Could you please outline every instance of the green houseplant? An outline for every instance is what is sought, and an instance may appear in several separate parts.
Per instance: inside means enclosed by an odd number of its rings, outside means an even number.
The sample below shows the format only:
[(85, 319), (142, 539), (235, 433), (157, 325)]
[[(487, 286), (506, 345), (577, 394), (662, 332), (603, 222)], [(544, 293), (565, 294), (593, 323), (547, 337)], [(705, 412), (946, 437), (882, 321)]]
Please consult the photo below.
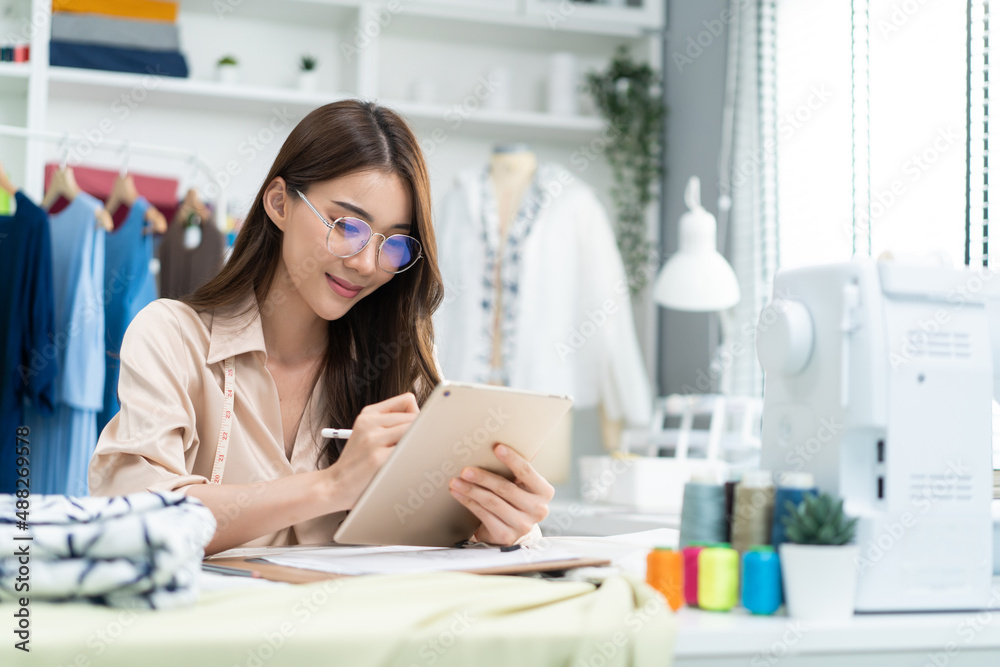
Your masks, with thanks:
[(595, 153), (603, 152), (611, 168), (614, 181), (611, 194), (616, 213), (616, 238), (632, 294), (638, 293), (648, 282), (656, 267), (653, 245), (647, 233), (646, 211), (656, 195), (655, 185), (661, 172), (662, 124), (667, 110), (662, 98), (661, 77), (647, 64), (634, 61), (626, 47), (622, 46), (617, 51), (606, 70), (586, 74), (585, 86), (606, 124), (604, 135), (590, 144), (593, 150), (583, 157), (596, 157)]
[(228, 84), (233, 84), (238, 82), (239, 76), (239, 63), (235, 56), (231, 55), (225, 55), (216, 61), (216, 71), (218, 81)]
[(857, 519), (849, 519), (843, 510), (843, 500), (826, 493), (817, 495), (809, 493), (797, 506), (786, 501), (787, 515), (782, 517), (788, 542), (779, 546), (783, 584), (789, 615), (799, 619), (816, 620), (839, 620), (848, 618), (853, 614), (857, 579), (857, 545), (851, 543), (855, 536)]
[(316, 70), (317, 61), (313, 56), (306, 54), (301, 57), (299, 62), (298, 85), (299, 89), (311, 92), (317, 90), (318, 74)]

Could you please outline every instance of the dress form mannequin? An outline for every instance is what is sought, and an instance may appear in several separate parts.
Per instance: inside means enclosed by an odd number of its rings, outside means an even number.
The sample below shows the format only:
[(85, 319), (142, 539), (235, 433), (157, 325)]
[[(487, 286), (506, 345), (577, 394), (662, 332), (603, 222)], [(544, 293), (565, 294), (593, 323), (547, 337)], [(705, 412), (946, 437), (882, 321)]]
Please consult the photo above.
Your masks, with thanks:
[[(538, 165), (537, 157), (526, 144), (496, 145), (490, 163), (490, 180), (494, 191), (499, 223), (499, 256), (503, 254), (508, 231), (519, 212), (525, 196), (535, 176)], [(552, 484), (564, 483), (568, 477), (570, 462), (572, 427), (572, 410), (558, 424), (543, 444), (533, 462), (534, 467)], [(492, 367), (496, 373), (502, 366), (502, 336), (500, 322), (502, 292), (499, 273), (500, 261), (495, 279), (497, 309), (493, 325)]]
[[(537, 169), (537, 158), (526, 144), (496, 145), (491, 159), (490, 168), (490, 181), (494, 190), (495, 200), (497, 204), (499, 225), (499, 240), (498, 259), (503, 257), (509, 228), (518, 214), (523, 198), (529, 187)], [(499, 371), (502, 367), (502, 335), (500, 319), (503, 308), (500, 269), (501, 261), (497, 261), (497, 273), (494, 280), (497, 306), (493, 324), (492, 368), (494, 377), (499, 376)]]

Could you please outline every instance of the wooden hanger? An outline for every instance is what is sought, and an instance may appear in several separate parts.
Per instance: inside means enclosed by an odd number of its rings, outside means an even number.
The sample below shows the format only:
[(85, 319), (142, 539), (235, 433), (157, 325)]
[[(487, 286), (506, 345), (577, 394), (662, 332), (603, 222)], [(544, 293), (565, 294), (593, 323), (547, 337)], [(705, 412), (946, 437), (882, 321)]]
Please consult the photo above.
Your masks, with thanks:
[(212, 216), (207, 207), (202, 201), (196, 189), (194, 188), (189, 188), (178, 210), (178, 218), (186, 222), (189, 214), (194, 213), (202, 224)]
[[(133, 179), (132, 175), (126, 172), (120, 172), (114, 183), (105, 207), (113, 215), (116, 210), (123, 205), (131, 208), (140, 196)], [(168, 224), (165, 216), (150, 204), (145, 214), (144, 219), (147, 224), (143, 233), (157, 233), (162, 234), (166, 232)]]
[[(68, 148), (68, 137), (62, 141), (63, 153), (59, 168), (53, 171), (49, 184), (49, 188), (44, 195), (41, 207), (47, 211), (52, 207), (60, 197), (72, 202), (81, 191), (76, 181), (74, 172), (71, 167), (67, 166)], [(112, 217), (104, 207), (99, 207), (95, 212), (96, 225), (110, 233), (114, 228)]]

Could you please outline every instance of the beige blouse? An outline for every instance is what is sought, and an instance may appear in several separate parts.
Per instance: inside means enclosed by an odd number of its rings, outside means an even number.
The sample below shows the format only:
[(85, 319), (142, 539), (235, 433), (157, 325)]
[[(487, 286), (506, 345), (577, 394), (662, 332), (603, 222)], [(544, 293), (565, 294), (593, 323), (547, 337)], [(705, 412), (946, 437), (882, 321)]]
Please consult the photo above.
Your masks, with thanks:
[[(184, 490), (194, 484), (208, 484), (216, 452), (224, 407), (224, 362), (229, 356), (235, 359), (235, 394), (230, 441), (222, 483), (251, 484), (318, 469), (322, 443), (320, 428), (351, 426), (321, 423), (321, 381), (315, 384), (296, 434), (290, 460), (286, 458), (277, 387), (265, 365), (267, 355), (256, 299), (251, 293), (240, 307), (223, 312), (199, 313), (180, 301), (159, 298), (141, 311), (128, 327), (121, 348), (121, 366), (118, 390), (122, 408), (100, 435), (89, 469), (89, 491), (95, 495), (120, 495), (146, 490)], [(329, 543), (346, 513), (340, 512), (311, 519), (250, 542), (245, 546)], [(245, 305), (254, 307), (243, 317), (236, 316)]]

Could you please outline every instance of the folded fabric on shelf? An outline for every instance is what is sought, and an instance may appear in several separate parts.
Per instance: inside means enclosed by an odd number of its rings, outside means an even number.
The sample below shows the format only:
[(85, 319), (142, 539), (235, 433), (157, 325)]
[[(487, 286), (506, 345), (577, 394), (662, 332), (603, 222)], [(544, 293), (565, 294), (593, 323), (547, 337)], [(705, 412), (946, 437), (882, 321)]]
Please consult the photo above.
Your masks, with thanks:
[(148, 50), (175, 51), (180, 50), (179, 32), (176, 24), (156, 21), (126, 19), (99, 15), (59, 12), (52, 15), (51, 32), (52, 40)]
[(59, 40), (51, 40), (50, 45), (50, 65), (68, 67), (185, 78), (190, 74), (185, 57), (179, 51), (159, 50), (147, 50)]
[(173, 2), (157, 0), (53, 0), (52, 7), (53, 12), (94, 13), (136, 19), (143, 19), (170, 22), (175, 22), (177, 17), (177, 3)]
[[(0, 495), (0, 543), (26, 546), (31, 561), (30, 598), (55, 601), (82, 600), (118, 607), (170, 608), (194, 603), (198, 596), (198, 575), (205, 547), (213, 536), (216, 524), (213, 514), (199, 501), (179, 493), (143, 492), (126, 496), (77, 498), (65, 496), (31, 496), (29, 510), (18, 510), (16, 496)], [(19, 557), (13, 551), (0, 557), (0, 601), (26, 596), (18, 587)], [(14, 541), (29, 536), (30, 540)]]

